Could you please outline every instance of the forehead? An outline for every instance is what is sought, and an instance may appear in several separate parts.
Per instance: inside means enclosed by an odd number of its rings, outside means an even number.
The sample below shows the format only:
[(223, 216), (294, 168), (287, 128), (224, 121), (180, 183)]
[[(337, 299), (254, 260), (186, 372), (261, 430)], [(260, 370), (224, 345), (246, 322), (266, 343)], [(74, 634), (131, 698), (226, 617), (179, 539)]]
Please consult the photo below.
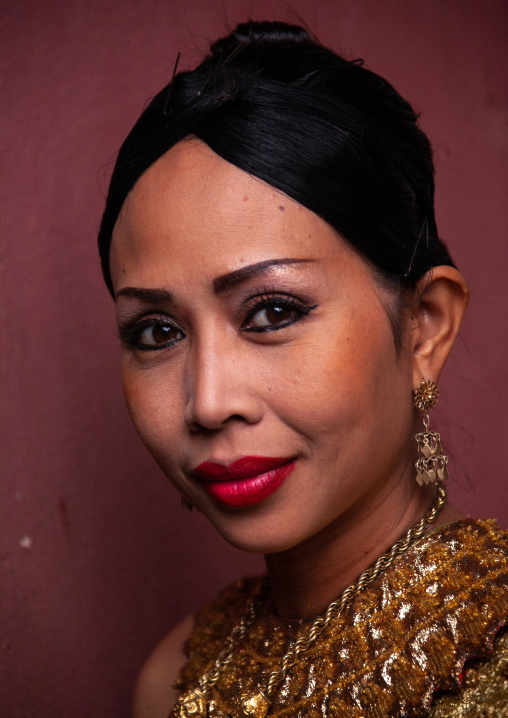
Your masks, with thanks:
[(138, 273), (145, 267), (153, 276), (155, 268), (161, 269), (165, 259), (175, 268), (191, 267), (209, 270), (216, 265), (217, 273), (233, 270), (240, 266), (279, 256), (326, 256), (337, 251), (339, 245), (344, 246), (333, 229), (316, 215), (271, 186), (239, 169), (218, 156), (205, 144), (193, 137), (177, 144), (149, 168), (136, 184), (125, 202), (114, 230), (111, 252), (111, 265), (113, 280), (116, 287), (120, 274), (135, 268)]
[(174, 227), (201, 225), (202, 212), (206, 212), (207, 220), (212, 220), (217, 227), (242, 226), (244, 222), (256, 218), (256, 222), (278, 222), (282, 225), (292, 217), (301, 222), (303, 217), (312, 222), (317, 221), (328, 227), (322, 220), (272, 186), (229, 163), (196, 138), (187, 138), (174, 146), (151, 166), (139, 179), (125, 201), (116, 224), (114, 234), (127, 225), (134, 229), (142, 224), (144, 230), (149, 220), (160, 225), (170, 215)]

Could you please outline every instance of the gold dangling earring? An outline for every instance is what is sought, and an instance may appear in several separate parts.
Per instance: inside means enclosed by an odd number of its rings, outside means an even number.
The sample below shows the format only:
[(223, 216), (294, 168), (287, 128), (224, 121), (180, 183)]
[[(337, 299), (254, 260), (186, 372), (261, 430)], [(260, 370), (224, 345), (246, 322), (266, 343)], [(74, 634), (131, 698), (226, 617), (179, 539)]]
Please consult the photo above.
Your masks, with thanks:
[(442, 454), (441, 438), (439, 433), (429, 431), (429, 412), (437, 403), (439, 396), (437, 385), (431, 380), (423, 380), (415, 391), (414, 406), (424, 413), (423, 422), (425, 431), (417, 434), (415, 438), (418, 446), (418, 459), (415, 464), (417, 472), (416, 480), (420, 486), (439, 480), (446, 480), (448, 476), (447, 462), (448, 458)]

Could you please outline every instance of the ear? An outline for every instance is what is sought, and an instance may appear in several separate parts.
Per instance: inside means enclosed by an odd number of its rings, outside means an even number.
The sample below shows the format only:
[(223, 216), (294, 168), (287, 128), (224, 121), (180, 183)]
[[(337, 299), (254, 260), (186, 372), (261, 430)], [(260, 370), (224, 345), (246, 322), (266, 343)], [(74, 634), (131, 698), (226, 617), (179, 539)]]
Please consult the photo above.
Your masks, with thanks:
[(413, 322), (412, 338), (413, 372), (413, 389), (417, 387), (423, 379), (431, 380), (437, 383), (444, 365), (453, 345), (459, 330), (463, 316), (469, 300), (469, 291), (465, 281), (457, 269), (447, 266), (438, 266), (428, 271), (417, 284), (417, 300), (411, 311)]

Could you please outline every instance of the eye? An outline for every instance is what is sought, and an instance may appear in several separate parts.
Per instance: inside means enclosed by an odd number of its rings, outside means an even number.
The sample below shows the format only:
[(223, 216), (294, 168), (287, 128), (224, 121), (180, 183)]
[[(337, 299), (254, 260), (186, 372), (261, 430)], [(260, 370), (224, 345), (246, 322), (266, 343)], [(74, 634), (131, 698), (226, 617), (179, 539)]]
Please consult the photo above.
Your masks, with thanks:
[(136, 349), (148, 351), (161, 349), (172, 346), (182, 340), (185, 336), (184, 332), (180, 329), (166, 320), (152, 318), (148, 318), (144, 320), (135, 322), (134, 325), (120, 328), (119, 333), (120, 339), (126, 344)]
[(293, 322), (297, 317), (297, 312), (294, 308), (281, 305), (273, 305), (258, 310), (251, 314), (247, 324), (243, 328), (252, 330), (259, 329), (274, 328), (282, 324), (286, 325)]
[(148, 347), (148, 346), (156, 348), (161, 346), (165, 346), (170, 343), (177, 341), (183, 337), (183, 333), (170, 324), (153, 323), (155, 324), (148, 326), (140, 332), (139, 337), (138, 344)]
[(306, 306), (294, 297), (287, 296), (270, 298), (266, 296), (262, 296), (255, 297), (249, 302), (247, 318), (242, 326), (242, 331), (259, 332), (273, 331), (287, 327), (303, 318), (305, 316), (317, 306)]

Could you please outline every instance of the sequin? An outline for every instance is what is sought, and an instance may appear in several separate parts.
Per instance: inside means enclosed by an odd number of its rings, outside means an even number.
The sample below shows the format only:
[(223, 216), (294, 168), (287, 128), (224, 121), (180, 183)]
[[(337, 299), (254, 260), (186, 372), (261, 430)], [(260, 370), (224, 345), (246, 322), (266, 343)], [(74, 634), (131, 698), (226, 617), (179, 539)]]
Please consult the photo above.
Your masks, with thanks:
[[(471, 718), (508, 715), (508, 631), (503, 635), (501, 628), (508, 625), (508, 534), (499, 530), (495, 522), (463, 520), (434, 532), (413, 546), (351, 603), (291, 670), (274, 695), (267, 718), (385, 718), (392, 717)], [(208, 718), (225, 718), (240, 715), (240, 696), (263, 687), (292, 642), (309, 623), (278, 618), (268, 598), (236, 651), (233, 663), (226, 671), (234, 675), (234, 681), (223, 679), (209, 691)], [(225, 638), (244, 613), (248, 601), (259, 588), (259, 579), (246, 579), (226, 589), (217, 600), (198, 614), (187, 644), (188, 661), (174, 687), (187, 690), (193, 688), (222, 647)]]

